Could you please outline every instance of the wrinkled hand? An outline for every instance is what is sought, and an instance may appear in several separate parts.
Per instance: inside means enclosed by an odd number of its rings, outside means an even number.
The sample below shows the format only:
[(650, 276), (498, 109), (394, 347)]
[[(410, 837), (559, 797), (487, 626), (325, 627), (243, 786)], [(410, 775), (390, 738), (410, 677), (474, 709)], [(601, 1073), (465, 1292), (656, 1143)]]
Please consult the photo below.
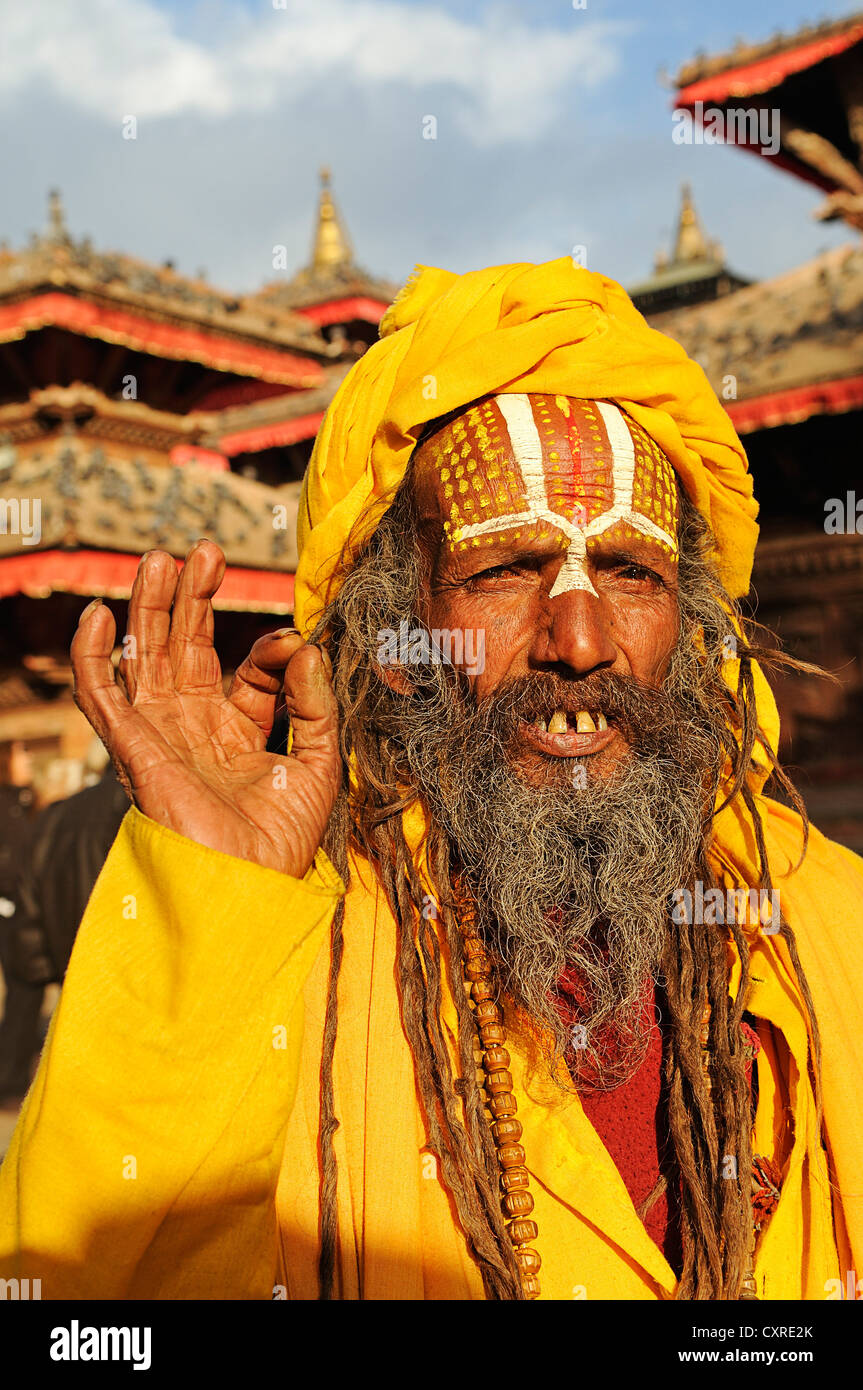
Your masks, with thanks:
[[(76, 702), (105, 744), (130, 797), (146, 816), (206, 846), (301, 878), (311, 866), (340, 786), (337, 703), (332, 688), (330, 658), (292, 632), (261, 637), (236, 672), (228, 697), (223, 692), (219, 662), (213, 647), (213, 597), (225, 573), (225, 558), (218, 546), (204, 539), (192, 547), (179, 578), (174, 560), (164, 551), (151, 551), (141, 559), (131, 596), (125, 654), (120, 667), (126, 694), (117, 682), (111, 660), (116, 628), (110, 611), (98, 602), (83, 612), (71, 649)], [(282, 757), (265, 751), (282, 687), (293, 732), (292, 753)]]

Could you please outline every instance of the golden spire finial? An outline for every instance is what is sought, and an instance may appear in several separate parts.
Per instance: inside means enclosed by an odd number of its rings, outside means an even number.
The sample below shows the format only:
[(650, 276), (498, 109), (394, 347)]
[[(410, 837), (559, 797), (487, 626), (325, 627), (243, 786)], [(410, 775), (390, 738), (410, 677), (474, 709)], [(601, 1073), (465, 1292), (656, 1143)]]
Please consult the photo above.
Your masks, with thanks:
[(321, 189), (317, 224), (313, 241), (312, 258), (312, 268), (317, 272), (328, 272), (352, 265), (352, 247), (342, 224), (330, 191), (331, 174), (328, 167), (324, 166), (320, 169)]
[(59, 241), (67, 240), (68, 236), (60, 191), (52, 188), (49, 192), (49, 223), (51, 239)]
[(710, 259), (711, 251), (702, 231), (692, 198), (691, 188), (688, 182), (682, 185), (682, 198), (676, 239), (671, 263)]

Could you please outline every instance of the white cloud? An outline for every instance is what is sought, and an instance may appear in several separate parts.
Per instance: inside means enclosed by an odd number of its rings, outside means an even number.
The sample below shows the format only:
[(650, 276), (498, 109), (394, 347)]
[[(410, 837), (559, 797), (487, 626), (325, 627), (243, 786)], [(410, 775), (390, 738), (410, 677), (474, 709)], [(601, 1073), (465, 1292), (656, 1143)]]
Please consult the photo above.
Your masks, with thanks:
[(37, 85), (82, 109), (118, 124), (124, 115), (163, 116), (190, 109), (209, 114), (229, 114), (233, 99), (221, 59), (173, 33), (169, 17), (145, 0), (42, 0), (25, 7), (13, 0), (0, 0), (0, 23), (3, 39), (0, 48), (0, 91), (8, 102), (28, 87)]
[(146, 0), (40, 0), (25, 6), (19, 0), (0, 0), (0, 92), (7, 102), (35, 85), (112, 124), (131, 114), (142, 120), (189, 114), (215, 118), (276, 109), (332, 82), (372, 94), (384, 84), (396, 84), (428, 98), (428, 114), (434, 114), (437, 94), (475, 146), (534, 141), (551, 128), (562, 105), (576, 90), (593, 88), (619, 70), (618, 44), (626, 26), (588, 21), (582, 14), (564, 11), (562, 28), (551, 30), (486, 16), (469, 22), (426, 3), (399, 3), (395, 0), (286, 0), (285, 8), (233, 14), (230, 24), (216, 24), (209, 39), (182, 37), (169, 15)]

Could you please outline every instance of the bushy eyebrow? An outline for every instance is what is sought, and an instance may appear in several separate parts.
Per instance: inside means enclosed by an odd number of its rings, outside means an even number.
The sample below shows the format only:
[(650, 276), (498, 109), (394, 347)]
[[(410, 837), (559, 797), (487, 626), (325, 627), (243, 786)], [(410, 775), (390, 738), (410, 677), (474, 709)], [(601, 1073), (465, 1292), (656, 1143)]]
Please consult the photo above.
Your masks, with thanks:
[(660, 562), (677, 567), (677, 556), (673, 557), (657, 545), (646, 540), (640, 544), (636, 543), (632, 549), (618, 543), (611, 549), (606, 550), (596, 548), (588, 552), (588, 557), (600, 566), (606, 568), (621, 564), (649, 565), (653, 562)]
[(530, 542), (517, 541), (514, 537), (507, 537), (506, 533), (496, 533), (491, 544), (469, 549), (463, 552), (451, 549), (443, 542), (439, 545), (433, 566), (432, 575), (433, 580), (439, 576), (442, 567), (446, 562), (471, 565), (475, 561), (483, 568), (494, 568), (507, 563), (536, 561), (545, 562), (564, 553), (564, 547), (554, 543), (554, 536), (544, 537), (544, 544), (535, 539)]
[[(448, 559), (470, 563), (488, 561), (483, 568), (494, 568), (505, 563), (540, 561), (545, 562), (564, 553), (565, 547), (559, 542), (563, 539), (562, 532), (521, 542), (505, 532), (495, 533), (492, 544), (462, 552), (450, 550), (444, 543), (439, 547), (434, 568), (438, 573), (441, 561)], [(606, 567), (616, 563), (646, 563), (648, 558), (676, 564), (676, 558), (672, 561), (665, 551), (648, 537), (623, 543), (618, 540), (609, 542), (604, 536), (590, 539), (588, 558)]]

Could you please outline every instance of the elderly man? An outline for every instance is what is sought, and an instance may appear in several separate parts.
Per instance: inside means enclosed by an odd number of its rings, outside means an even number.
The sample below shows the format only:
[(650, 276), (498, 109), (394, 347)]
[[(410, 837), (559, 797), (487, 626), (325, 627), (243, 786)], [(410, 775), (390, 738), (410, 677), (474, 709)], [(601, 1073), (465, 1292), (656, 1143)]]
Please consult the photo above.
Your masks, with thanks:
[[(97, 603), (83, 615), (74, 648), (78, 701), (108, 747), (133, 801), (86, 912), (46, 1049), (4, 1167), (4, 1273), (42, 1277), (43, 1297), (441, 1299), (823, 1299), (863, 1262), (860, 990), (863, 966), (853, 910), (863, 894), (860, 862), (764, 794), (767, 776), (795, 800), (776, 760), (777, 712), (735, 605), (748, 586), (757, 528), (744, 452), (702, 373), (673, 342), (648, 328), (617, 284), (562, 261), (453, 275), (428, 269), (414, 276), (382, 323), (382, 340), (355, 366), (329, 410), (308, 471), (300, 512), (296, 626), (258, 641), (225, 697), (212, 644), (212, 601), (224, 569), (217, 547), (199, 542), (179, 578), (169, 555), (145, 555), (132, 593), (123, 691), (112, 677), (113, 620)], [(266, 749), (281, 690), (292, 724), (286, 752)]]

